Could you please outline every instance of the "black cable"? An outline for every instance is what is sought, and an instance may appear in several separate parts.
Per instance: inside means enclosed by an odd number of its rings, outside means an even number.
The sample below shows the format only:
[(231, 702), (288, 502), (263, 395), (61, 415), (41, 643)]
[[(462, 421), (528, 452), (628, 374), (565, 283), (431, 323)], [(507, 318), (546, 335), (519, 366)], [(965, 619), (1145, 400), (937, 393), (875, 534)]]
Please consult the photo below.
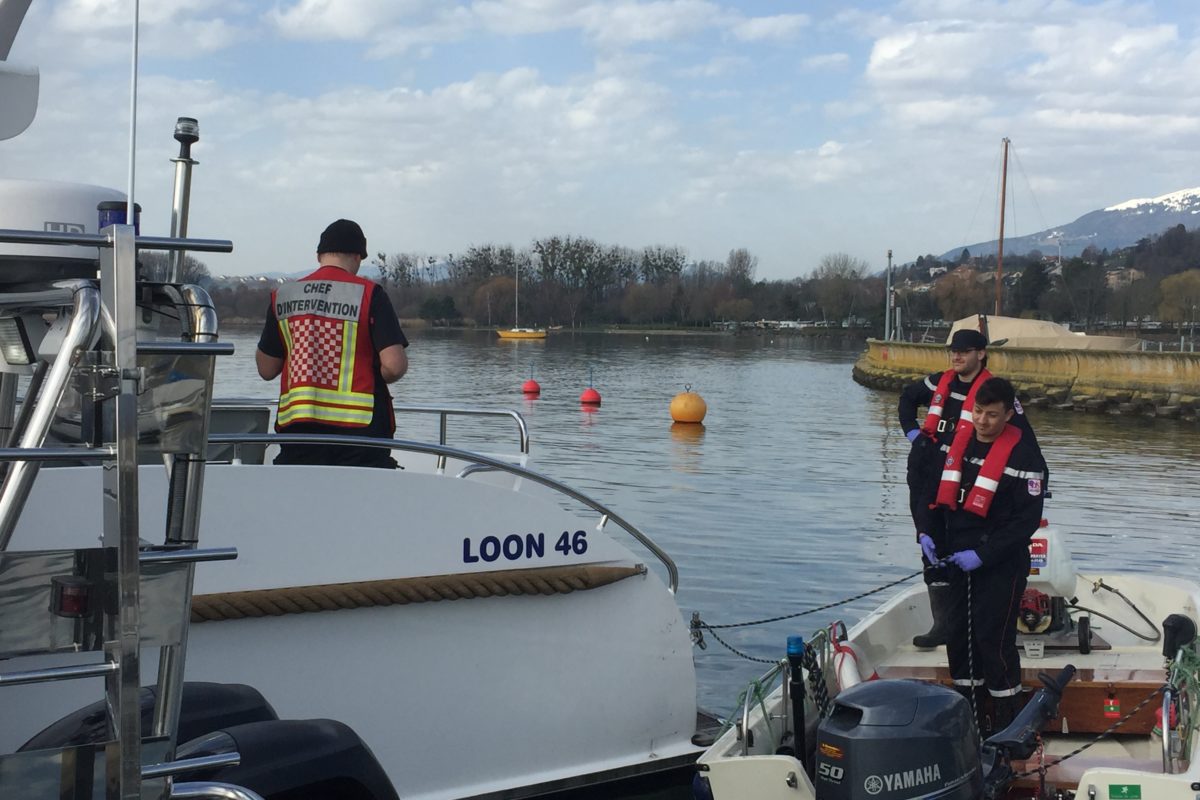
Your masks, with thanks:
[(1094, 590), (1104, 589), (1120, 597), (1154, 632), (1153, 637), (1149, 637), (1134, 630), (1130, 627), (1108, 615), (1077, 604), (1077, 598), (1073, 597), (1068, 601), (1068, 606), (1102, 618), (1111, 622), (1144, 641), (1155, 643), (1160, 640), (1161, 634), (1158, 627), (1125, 595), (1119, 590), (1104, 583), (1102, 578), (1093, 583)]

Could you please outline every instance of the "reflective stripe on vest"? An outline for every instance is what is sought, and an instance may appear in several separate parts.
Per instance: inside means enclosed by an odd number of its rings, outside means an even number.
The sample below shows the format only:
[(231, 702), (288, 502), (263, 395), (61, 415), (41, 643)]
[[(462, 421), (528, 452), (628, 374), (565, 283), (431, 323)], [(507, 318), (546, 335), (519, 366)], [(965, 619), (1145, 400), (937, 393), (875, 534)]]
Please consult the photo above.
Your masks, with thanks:
[(347, 427), (365, 427), (371, 423), (374, 411), (373, 349), (369, 337), (369, 306), (374, 284), (333, 267), (323, 267), (306, 278), (282, 286), (273, 294), (272, 301), (286, 351), (276, 425), (283, 427), (296, 422), (315, 422)]

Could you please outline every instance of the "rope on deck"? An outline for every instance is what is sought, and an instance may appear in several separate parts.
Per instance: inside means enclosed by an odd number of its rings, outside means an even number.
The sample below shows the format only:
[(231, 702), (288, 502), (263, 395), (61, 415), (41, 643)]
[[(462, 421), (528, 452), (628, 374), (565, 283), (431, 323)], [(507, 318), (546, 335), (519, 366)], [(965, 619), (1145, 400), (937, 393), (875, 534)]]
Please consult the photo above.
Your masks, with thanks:
[(648, 572), (643, 564), (631, 566), (608, 566), (584, 565), (394, 579), (197, 595), (192, 600), (191, 622), (195, 623), (440, 601), (516, 595), (553, 595), (593, 589)]

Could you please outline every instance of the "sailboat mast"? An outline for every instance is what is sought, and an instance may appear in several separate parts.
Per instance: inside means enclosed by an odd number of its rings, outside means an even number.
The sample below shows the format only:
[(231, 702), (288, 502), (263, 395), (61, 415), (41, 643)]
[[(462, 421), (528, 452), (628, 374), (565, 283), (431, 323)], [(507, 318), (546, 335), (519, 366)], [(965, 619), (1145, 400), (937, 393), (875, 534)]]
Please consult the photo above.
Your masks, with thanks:
[(515, 280), (514, 303), (514, 329), (519, 328), (519, 261), (515, 263)]
[(1003, 258), (1006, 193), (1007, 163), (1010, 140), (1006, 137), (1002, 141), (1003, 145), (1002, 176), (1000, 199), (1000, 218), (998, 248), (998, 257), (995, 290), (995, 309), (994, 314), (998, 316), (1002, 313), (1003, 271)]

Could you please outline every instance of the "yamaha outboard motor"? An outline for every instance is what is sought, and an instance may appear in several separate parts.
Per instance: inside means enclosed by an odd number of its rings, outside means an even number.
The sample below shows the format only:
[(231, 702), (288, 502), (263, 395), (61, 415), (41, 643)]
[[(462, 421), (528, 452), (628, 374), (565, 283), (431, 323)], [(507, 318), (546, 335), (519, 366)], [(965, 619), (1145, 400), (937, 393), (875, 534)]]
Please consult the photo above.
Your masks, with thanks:
[(1077, 669), (1072, 665), (1066, 665), (1056, 677), (1043, 672), (1038, 677), (1044, 685), (1025, 706), (1008, 727), (988, 738), (982, 746), (982, 763), (985, 774), (984, 795), (985, 800), (996, 800), (1004, 796), (1007, 788), (1016, 777), (1011, 764), (1012, 760), (1024, 760), (1030, 758), (1038, 747), (1040, 733), (1046, 724), (1058, 715), (1061, 698)]
[(951, 689), (911, 680), (878, 680), (860, 684), (838, 694), (831, 715), (820, 723), (817, 734), (815, 789), (821, 800), (908, 800), (915, 797), (931, 800), (972, 800), (980, 795), (983, 782), (971, 708), (963, 696)]

